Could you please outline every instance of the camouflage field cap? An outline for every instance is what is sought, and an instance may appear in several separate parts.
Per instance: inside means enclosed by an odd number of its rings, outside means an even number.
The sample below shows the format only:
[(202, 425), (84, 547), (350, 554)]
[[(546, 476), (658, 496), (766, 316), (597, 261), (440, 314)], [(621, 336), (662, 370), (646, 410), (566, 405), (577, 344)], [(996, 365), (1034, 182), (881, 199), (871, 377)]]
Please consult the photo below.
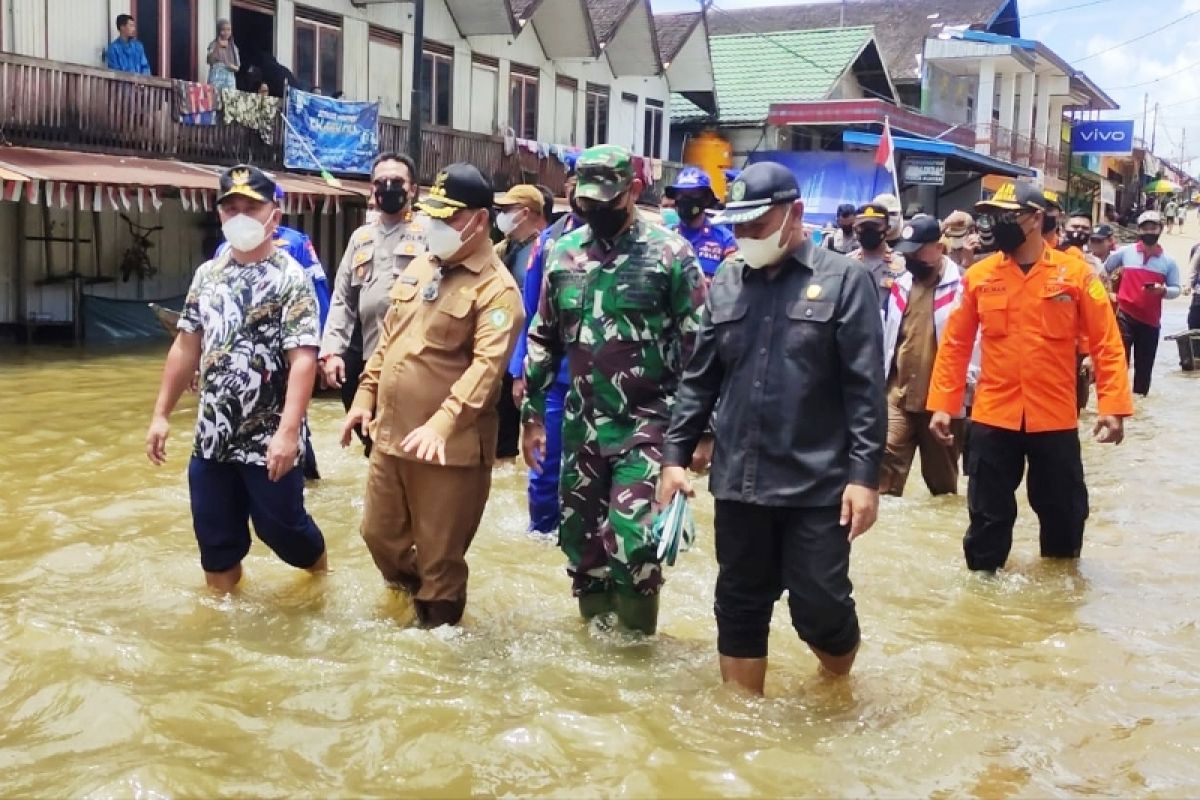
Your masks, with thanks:
[(609, 202), (627, 191), (635, 176), (632, 153), (626, 148), (618, 145), (600, 145), (583, 150), (576, 162), (577, 183), (575, 193), (576, 198), (604, 202)]

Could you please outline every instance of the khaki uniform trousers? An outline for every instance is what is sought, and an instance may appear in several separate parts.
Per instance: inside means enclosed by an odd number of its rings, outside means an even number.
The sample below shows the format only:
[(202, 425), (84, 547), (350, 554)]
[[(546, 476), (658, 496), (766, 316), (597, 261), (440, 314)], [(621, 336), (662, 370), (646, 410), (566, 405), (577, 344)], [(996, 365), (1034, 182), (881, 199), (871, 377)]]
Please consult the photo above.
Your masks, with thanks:
[(936, 495), (957, 493), (959, 474), (959, 459), (964, 438), (965, 419), (954, 419), (951, 427), (955, 441), (954, 446), (948, 447), (939, 442), (929, 429), (932, 414), (909, 412), (889, 402), (888, 407), (888, 434), (880, 477), (880, 493), (895, 496), (902, 496), (916, 451), (920, 450), (922, 476), (931, 494)]
[(468, 571), (465, 555), (479, 526), (490, 491), (492, 467), (485, 464), (461, 467), (425, 463), (387, 455), (376, 448), (370, 458), (361, 533), (384, 579), (411, 591), (420, 623), (429, 627), (458, 624), (466, 607)]

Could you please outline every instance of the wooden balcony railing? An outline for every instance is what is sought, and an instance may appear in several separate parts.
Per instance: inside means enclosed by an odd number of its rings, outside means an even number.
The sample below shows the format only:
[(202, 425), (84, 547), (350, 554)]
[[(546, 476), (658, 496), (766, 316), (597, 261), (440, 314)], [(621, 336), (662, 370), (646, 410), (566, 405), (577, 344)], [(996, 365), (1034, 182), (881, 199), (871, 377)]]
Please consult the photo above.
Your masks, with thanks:
[[(283, 122), (277, 122), (268, 143), (255, 131), (239, 125), (192, 126), (180, 124), (175, 116), (173, 81), (0, 52), (0, 144), (58, 148), (174, 159), (212, 164), (253, 163), (282, 170)], [(557, 159), (522, 150), (506, 155), (503, 138), (442, 128), (422, 128), (421, 182), (431, 184), (439, 168), (457, 161), (471, 162), (491, 177), (499, 189), (521, 182), (540, 183), (559, 193), (565, 178), (565, 169)], [(380, 122), (380, 145), (383, 150), (406, 150), (408, 122), (384, 117)], [(674, 175), (678, 165), (664, 165), (664, 178)]]

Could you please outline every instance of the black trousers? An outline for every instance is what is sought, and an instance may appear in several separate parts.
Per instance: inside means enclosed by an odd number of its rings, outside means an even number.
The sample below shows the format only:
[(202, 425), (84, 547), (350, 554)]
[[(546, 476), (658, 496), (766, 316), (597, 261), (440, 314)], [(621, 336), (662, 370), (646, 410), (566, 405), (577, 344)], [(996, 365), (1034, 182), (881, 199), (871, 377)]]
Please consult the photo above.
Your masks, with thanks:
[(972, 570), (996, 570), (1004, 565), (1010, 552), (1017, 513), (1016, 493), (1028, 465), (1027, 493), (1030, 504), (1039, 519), (1040, 550), (1043, 557), (1077, 558), (1081, 551), (1084, 530), (1089, 511), (1088, 495), (1084, 478), (1078, 430), (1033, 433), (1007, 430), (976, 422), (972, 425), (970, 457), (967, 468), (969, 477), (968, 502), (970, 522), (963, 544), (967, 565)]
[(715, 548), (719, 569), (716, 585), (714, 609), (718, 627), (718, 650), (721, 655), (736, 658), (766, 658), (773, 606), (786, 588), (793, 627), (804, 642), (835, 657), (849, 653), (859, 644), (860, 632), (848, 571), (851, 546), (847, 540), (848, 528), (840, 525), (840, 508), (803, 508), (769, 507), (717, 499), (715, 506)]
[(1194, 294), (1188, 313), (1187, 324), (1189, 330), (1193, 330), (1200, 329), (1200, 294)]
[(1133, 393), (1145, 396), (1149, 393), (1153, 368), (1160, 339), (1160, 328), (1148, 325), (1132, 318), (1122, 312), (1118, 312), (1118, 322), (1125, 349), (1127, 362), (1132, 364), (1134, 370)]
[[(349, 411), (358, 388), (365, 365), (365, 360), (362, 351), (352, 346), (345, 351), (343, 358), (345, 369), (345, 379), (340, 390), (341, 399), (345, 409)], [(360, 431), (356, 430), (356, 434), (364, 446), (364, 455), (369, 458), (371, 453), (372, 443), (370, 437)]]
[(520, 423), (520, 411), (514, 402), (512, 395), (513, 379), (506, 369), (503, 379), (500, 395), (497, 402), (498, 420), (498, 432), (496, 456), (499, 460), (515, 458), (519, 453)]

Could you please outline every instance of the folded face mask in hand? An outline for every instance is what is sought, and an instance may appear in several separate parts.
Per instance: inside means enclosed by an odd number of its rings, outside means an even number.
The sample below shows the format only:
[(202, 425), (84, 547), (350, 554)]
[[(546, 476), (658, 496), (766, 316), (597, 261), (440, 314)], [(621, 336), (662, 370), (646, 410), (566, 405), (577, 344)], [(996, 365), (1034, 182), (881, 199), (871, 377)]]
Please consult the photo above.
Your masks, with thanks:
[(670, 566), (674, 565), (679, 552), (687, 551), (693, 546), (695, 538), (694, 524), (686, 498), (682, 493), (676, 493), (669, 504), (661, 510), (655, 518), (652, 529), (652, 542), (657, 545), (657, 558)]

